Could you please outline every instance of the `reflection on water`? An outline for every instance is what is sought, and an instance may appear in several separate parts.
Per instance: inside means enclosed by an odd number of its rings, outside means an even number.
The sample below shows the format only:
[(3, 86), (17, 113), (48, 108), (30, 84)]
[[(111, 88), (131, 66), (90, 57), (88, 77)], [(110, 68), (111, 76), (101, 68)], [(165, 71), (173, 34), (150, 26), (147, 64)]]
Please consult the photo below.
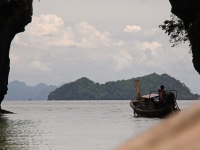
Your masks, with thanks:
[[(133, 112), (129, 105), (129, 101), (31, 101), (27, 102), (23, 101), (5, 101), (3, 104), (3, 108), (15, 112), (16, 114), (5, 115), (0, 117), (0, 150), (52, 150), (75, 150), (79, 149), (88, 150), (108, 150), (113, 148), (133, 137), (135, 137), (158, 123), (162, 121), (162, 120), (155, 118), (137, 118), (133, 116)], [(191, 105), (191, 101), (182, 101), (178, 102), (180, 107), (184, 109)]]
[(33, 149), (38, 147), (30, 147), (31, 143), (31, 139), (30, 141), (31, 135), (32, 137), (34, 133), (30, 131), (34, 131), (35, 127), (33, 122), (29, 121), (11, 120), (7, 117), (5, 116), (0, 116), (0, 146), (1, 150), (14, 150)]
[(8, 126), (7, 119), (1, 116), (0, 117), (0, 145), (1, 149), (8, 149), (9, 147), (8, 148), (9, 144), (7, 144), (7, 133), (8, 135), (7, 130)]

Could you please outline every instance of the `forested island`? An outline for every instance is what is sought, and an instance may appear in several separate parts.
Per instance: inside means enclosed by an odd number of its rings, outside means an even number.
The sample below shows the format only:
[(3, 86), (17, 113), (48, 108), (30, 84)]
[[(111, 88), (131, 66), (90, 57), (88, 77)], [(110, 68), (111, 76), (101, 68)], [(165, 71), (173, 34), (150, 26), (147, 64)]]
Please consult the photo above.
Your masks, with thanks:
[(159, 75), (155, 73), (141, 77), (134, 78), (126, 80), (122, 80), (106, 82), (105, 84), (100, 84), (90, 80), (88, 78), (84, 77), (77, 80), (73, 82), (65, 84), (62, 86), (58, 88), (49, 94), (48, 99), (49, 100), (130, 100), (136, 97), (136, 92), (134, 84), (134, 79), (139, 79), (141, 84), (141, 90), (142, 94), (149, 94), (149, 91), (157, 91), (157, 90), (162, 84), (164, 85), (166, 90), (171, 90), (173, 89), (178, 90), (178, 98), (176, 99), (183, 100), (195, 100), (199, 99), (200, 95), (191, 93), (190, 89), (183, 83), (182, 83), (178, 80), (166, 74)]

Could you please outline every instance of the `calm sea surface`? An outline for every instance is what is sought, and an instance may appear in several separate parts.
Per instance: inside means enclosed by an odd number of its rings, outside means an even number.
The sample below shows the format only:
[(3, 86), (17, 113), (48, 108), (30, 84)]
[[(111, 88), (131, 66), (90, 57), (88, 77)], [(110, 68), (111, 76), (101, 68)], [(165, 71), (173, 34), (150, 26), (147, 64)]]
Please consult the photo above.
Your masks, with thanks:
[[(26, 101), (3, 101), (2, 105), (3, 109), (9, 110), (15, 112), (16, 114), (0, 116), (0, 150), (81, 150), (110, 150), (118, 146), (129, 139), (138, 135), (155, 125), (161, 122), (164, 119), (158, 119), (138, 118), (133, 116), (133, 112), (129, 105), (129, 101)], [(183, 111), (199, 101), (178, 101), (179, 106)]]

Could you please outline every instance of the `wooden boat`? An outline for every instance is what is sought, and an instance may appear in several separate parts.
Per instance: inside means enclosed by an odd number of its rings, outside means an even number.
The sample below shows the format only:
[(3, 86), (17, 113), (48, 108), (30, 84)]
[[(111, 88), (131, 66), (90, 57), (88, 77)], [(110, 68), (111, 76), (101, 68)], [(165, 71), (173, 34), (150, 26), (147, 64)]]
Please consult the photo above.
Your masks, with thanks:
[(130, 103), (131, 109), (132, 107), (134, 111), (134, 115), (148, 117), (158, 117), (160, 118), (165, 116), (171, 113), (175, 113), (176, 111), (180, 111), (180, 110), (177, 103), (176, 102), (177, 94), (177, 90), (168, 90), (164, 92), (166, 93), (162, 93), (162, 96), (164, 101), (161, 104), (158, 100), (159, 96), (159, 93), (156, 91), (150, 91), (150, 93), (146, 95), (140, 96), (140, 83), (137, 79), (135, 82), (137, 93), (137, 97), (133, 99)]

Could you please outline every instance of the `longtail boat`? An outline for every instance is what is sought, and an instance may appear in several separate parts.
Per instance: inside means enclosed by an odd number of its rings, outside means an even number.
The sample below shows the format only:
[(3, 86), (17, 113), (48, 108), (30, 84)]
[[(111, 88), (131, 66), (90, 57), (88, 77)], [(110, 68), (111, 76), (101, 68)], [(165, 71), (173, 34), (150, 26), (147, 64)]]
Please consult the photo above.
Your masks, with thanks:
[[(130, 103), (131, 108), (133, 109), (134, 113), (135, 116), (154, 117), (162, 118), (171, 113), (179, 112), (180, 110), (176, 101), (177, 95), (178, 90), (166, 90), (165, 92), (161, 93), (160, 93), (157, 91), (150, 91), (150, 93), (146, 95), (141, 96), (140, 87), (140, 82), (139, 80), (135, 80), (136, 91), (137, 93), (137, 97), (133, 99)], [(159, 97), (162, 96), (163, 103), (159, 102)]]

